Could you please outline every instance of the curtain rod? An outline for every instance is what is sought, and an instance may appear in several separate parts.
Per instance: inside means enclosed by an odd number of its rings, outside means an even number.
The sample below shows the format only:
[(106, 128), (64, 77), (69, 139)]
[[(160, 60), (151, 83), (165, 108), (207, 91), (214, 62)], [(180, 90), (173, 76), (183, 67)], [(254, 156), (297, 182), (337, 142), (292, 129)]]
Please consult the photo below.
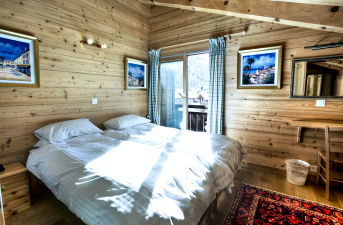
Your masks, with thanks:
[(200, 54), (204, 53), (208, 53), (210, 51), (208, 50), (202, 50), (200, 51), (190, 52), (177, 54), (173, 55), (163, 56), (159, 58), (162, 59), (174, 57), (180, 56), (187, 55), (187, 56)]
[[(192, 44), (198, 43), (206, 41), (207, 41), (211, 38), (208, 38), (204, 39), (196, 41), (189, 42), (177, 44), (176, 45), (172, 45), (159, 48), (160, 50), (161, 48), (161, 50), (175, 47), (180, 46)], [(223, 37), (227, 37), (230, 42), (231, 40), (231, 36), (239, 35), (243, 35), (246, 34), (246, 30), (244, 30), (239, 32), (233, 33), (229, 33)]]

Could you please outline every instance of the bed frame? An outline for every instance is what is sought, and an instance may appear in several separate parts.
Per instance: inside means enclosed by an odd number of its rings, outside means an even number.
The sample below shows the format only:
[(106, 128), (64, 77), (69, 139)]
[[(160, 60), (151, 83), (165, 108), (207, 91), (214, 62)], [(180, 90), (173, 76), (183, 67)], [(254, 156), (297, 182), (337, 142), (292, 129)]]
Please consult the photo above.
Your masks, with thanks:
[(217, 205), (218, 199), (222, 192), (223, 191), (220, 191), (216, 193), (216, 197), (211, 203), (207, 209), (202, 216), (200, 220), (197, 225), (201, 225), (204, 220), (206, 219), (206, 221), (210, 221), (212, 217), (212, 213), (215, 213), (217, 210)]

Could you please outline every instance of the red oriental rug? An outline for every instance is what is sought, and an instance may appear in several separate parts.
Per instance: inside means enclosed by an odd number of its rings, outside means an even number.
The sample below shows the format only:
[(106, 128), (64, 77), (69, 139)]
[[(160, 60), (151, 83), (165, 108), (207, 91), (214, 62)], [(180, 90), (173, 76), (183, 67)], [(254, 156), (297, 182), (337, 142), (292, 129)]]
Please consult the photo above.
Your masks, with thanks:
[(306, 200), (269, 190), (247, 184), (241, 183), (237, 193), (232, 207), (225, 221), (225, 225), (275, 225), (273, 224), (282, 225), (320, 225), (343, 225), (343, 210), (315, 202)]

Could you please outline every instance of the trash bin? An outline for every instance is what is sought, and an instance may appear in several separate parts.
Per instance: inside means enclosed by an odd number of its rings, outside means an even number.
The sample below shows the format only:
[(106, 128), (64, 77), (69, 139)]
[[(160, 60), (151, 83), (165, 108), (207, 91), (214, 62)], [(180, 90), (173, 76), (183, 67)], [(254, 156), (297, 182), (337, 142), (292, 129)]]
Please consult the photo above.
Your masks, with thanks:
[(287, 179), (288, 182), (294, 185), (301, 186), (303, 186), (305, 183), (309, 168), (310, 168), (310, 164), (304, 161), (296, 159), (288, 159), (284, 161), (286, 161)]

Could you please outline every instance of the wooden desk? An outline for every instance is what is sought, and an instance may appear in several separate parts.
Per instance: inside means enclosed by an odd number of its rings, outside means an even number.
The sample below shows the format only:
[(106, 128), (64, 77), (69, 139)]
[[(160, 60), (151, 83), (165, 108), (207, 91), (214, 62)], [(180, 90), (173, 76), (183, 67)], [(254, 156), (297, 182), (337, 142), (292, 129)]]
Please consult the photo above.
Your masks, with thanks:
[(310, 128), (321, 129), (325, 129), (325, 126), (334, 127), (343, 127), (343, 121), (326, 121), (322, 120), (314, 121), (302, 121), (294, 120), (296, 121), (292, 121), (292, 126), (298, 127), (297, 141), (299, 144), (301, 140), (301, 136), (302, 128)]

